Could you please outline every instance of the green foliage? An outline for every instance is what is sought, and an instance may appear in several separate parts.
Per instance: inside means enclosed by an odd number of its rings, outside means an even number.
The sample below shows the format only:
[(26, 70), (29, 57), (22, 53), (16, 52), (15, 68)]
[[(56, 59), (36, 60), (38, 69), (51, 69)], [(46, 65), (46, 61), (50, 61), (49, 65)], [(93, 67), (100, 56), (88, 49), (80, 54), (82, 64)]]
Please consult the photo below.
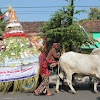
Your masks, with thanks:
[(21, 58), (21, 53), (25, 56), (24, 52), (25, 53), (31, 52), (35, 52), (33, 47), (29, 47), (30, 43), (29, 45), (30, 41), (23, 37), (11, 37), (9, 38), (4, 39), (4, 45), (1, 45), (2, 48), (2, 46), (6, 49), (2, 49), (0, 52), (0, 60), (4, 62), (2, 63), (5, 63), (4, 60), (7, 56), (8, 58), (9, 59), (16, 59)]
[[(5, 30), (6, 22), (4, 18), (0, 19), (0, 37), (1, 39)], [(0, 9), (0, 18), (3, 14)]]
[(100, 9), (95, 7), (96, 8), (90, 8), (91, 11), (90, 12), (88, 15), (90, 20), (100, 20)]
[[(47, 22), (45, 24), (42, 28), (41, 26), (41, 30), (45, 32), (41, 35), (43, 36), (47, 36), (48, 37), (48, 41), (47, 44), (49, 48), (50, 48), (53, 43), (56, 42), (60, 44), (61, 48), (62, 48), (64, 44), (68, 49), (70, 45), (76, 46), (78, 47), (82, 47), (80, 46), (84, 43), (86, 43), (87, 39), (86, 35), (84, 34), (75, 21), (74, 20), (70, 26), (69, 24), (70, 18), (73, 19), (73, 16), (70, 16), (69, 13), (69, 9), (65, 7), (62, 8), (64, 9), (61, 9), (57, 11), (56, 11), (54, 15), (52, 15), (51, 19)], [(77, 14), (81, 12), (84, 12), (84, 10), (80, 11), (77, 11), (73, 14)]]

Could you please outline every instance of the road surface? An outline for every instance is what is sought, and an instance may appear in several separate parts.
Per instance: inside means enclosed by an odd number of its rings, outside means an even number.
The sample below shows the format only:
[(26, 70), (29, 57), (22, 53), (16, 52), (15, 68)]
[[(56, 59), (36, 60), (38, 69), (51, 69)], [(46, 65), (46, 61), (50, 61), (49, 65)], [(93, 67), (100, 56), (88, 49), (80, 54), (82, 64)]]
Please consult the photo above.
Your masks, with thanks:
[[(81, 85), (81, 87), (75, 87), (76, 91), (77, 89), (77, 94), (73, 94), (71, 93), (69, 87), (67, 86), (63, 86), (65, 87), (60, 86), (60, 93), (55, 93), (55, 84), (51, 84), (50, 87), (50, 91), (55, 95), (53, 96), (34, 96), (33, 93), (15, 93), (9, 92), (4, 94), (0, 93), (0, 100), (100, 100), (100, 94), (97, 94), (93, 93), (93, 88), (91, 89), (89, 89), (89, 85)], [(100, 87), (98, 87), (98, 88), (100, 92)]]

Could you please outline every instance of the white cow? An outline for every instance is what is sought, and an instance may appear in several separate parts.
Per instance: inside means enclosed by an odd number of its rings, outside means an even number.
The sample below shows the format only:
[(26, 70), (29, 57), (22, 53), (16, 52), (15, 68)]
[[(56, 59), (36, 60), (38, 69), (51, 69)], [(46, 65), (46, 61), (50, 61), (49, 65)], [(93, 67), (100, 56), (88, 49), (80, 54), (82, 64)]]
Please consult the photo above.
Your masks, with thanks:
[[(99, 78), (100, 80), (100, 54), (99, 56), (97, 52), (97, 55), (96, 53), (98, 50), (94, 50), (92, 53), (94, 54), (89, 55), (91, 54), (83, 54), (70, 51), (70, 52), (65, 53), (62, 55), (61, 56), (59, 60), (59, 65), (63, 71), (64, 73), (61, 72), (60, 74), (60, 78), (62, 77), (63, 79), (64, 74), (66, 75), (67, 83), (70, 88), (71, 89), (73, 93), (77, 93), (76, 92), (72, 85), (72, 75), (76, 73), (77, 74), (81, 74), (87, 76), (92, 76), (96, 79), (98, 80)], [(96, 81), (94, 83), (94, 90), (97, 94), (98, 93), (97, 88), (97, 86), (98, 82)], [(57, 81), (56, 88), (57, 93), (59, 90), (58, 91), (59, 87), (59, 78)], [(95, 51), (95, 55), (94, 52), (94, 51)]]
[(93, 49), (91, 53), (93, 55), (100, 55), (100, 48), (95, 48), (97, 49)]

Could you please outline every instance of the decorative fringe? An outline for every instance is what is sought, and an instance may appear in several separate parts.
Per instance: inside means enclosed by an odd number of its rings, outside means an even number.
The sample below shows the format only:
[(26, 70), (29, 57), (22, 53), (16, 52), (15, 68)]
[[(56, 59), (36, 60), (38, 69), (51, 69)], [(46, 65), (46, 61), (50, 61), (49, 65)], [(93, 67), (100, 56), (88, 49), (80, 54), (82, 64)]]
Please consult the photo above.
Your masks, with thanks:
[(12, 85), (13, 82), (2, 82), (4, 83), (0, 83), (0, 91), (4, 93), (7, 92), (8, 92), (8, 91)]

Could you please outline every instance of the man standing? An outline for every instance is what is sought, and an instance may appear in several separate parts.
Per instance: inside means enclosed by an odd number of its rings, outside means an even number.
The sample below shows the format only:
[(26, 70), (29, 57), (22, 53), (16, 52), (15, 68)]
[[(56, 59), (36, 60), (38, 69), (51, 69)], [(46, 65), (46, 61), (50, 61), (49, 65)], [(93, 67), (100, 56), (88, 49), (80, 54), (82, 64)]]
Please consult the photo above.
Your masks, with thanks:
[(60, 53), (56, 53), (56, 51), (58, 48), (58, 44), (56, 43), (54, 43), (51, 50), (49, 52), (47, 56), (47, 59), (48, 63), (56, 63), (56, 59), (55, 61), (56, 57), (58, 60), (60, 57)]

